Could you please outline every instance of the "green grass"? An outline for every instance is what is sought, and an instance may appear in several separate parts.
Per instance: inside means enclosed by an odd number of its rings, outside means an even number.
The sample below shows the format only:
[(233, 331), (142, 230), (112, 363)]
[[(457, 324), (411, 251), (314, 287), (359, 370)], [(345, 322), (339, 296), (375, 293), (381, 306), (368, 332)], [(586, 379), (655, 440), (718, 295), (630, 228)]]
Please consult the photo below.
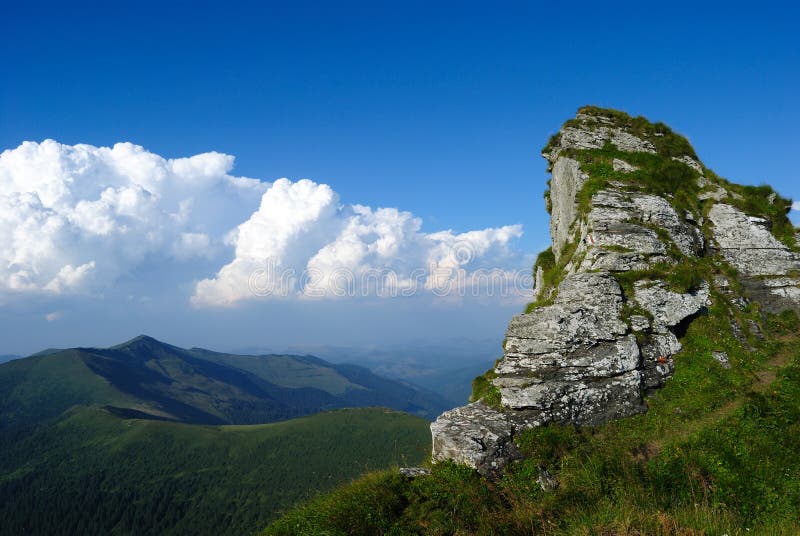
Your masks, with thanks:
[(246, 534), (262, 527), (281, 510), (367, 472), (399, 465), (418, 465), (429, 453), (430, 437), (427, 421), (409, 415), (379, 408), (340, 410), (274, 424), (243, 426), (204, 426), (117, 418), (98, 408), (76, 408), (55, 426), (49, 426), (23, 440), (0, 446), (0, 515), (3, 533), (80, 534)]
[[(318, 362), (304, 361), (296, 356), (284, 356), (276, 355), (262, 358), (225, 354), (211, 354), (215, 362), (230, 365), (252, 373), (282, 387), (293, 388), (312, 388), (321, 390), (337, 396), (345, 395), (348, 389), (363, 389), (365, 388), (348, 380), (332, 367), (321, 366)], [(202, 356), (207, 357), (209, 353)]]
[(470, 397), (470, 403), (482, 399), (488, 406), (500, 408), (501, 404), (501, 396), (497, 387), (493, 385), (492, 381), (496, 376), (494, 368), (497, 364), (497, 361), (494, 366), (483, 374), (473, 379), (472, 384), (472, 393)]

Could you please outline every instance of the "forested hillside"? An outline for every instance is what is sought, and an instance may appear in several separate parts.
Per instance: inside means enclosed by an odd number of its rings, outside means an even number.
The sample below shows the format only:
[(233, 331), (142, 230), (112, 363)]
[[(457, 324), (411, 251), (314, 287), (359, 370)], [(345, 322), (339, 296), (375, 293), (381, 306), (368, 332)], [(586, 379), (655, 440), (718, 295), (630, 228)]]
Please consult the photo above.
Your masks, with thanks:
[(230, 535), (248, 534), (262, 527), (280, 511), (301, 500), (341, 484), (365, 472), (397, 465), (420, 463), (429, 451), (428, 421), (407, 414), (379, 408), (339, 410), (273, 424), (241, 426), (201, 426), (161, 421), (122, 418), (96, 406), (71, 409), (61, 421), (13, 443), (6, 434), (0, 443), (0, 534), (92, 535), (119, 534), (187, 534)]

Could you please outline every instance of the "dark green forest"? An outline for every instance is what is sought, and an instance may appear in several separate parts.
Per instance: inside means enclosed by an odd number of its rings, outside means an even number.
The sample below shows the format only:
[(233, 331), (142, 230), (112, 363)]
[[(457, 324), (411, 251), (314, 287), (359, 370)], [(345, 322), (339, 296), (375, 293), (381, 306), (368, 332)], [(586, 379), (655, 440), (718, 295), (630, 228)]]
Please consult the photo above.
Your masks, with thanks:
[(203, 426), (152, 420), (124, 419), (100, 407), (77, 407), (67, 412), (61, 421), (20, 438), (5, 433), (0, 440), (0, 514), (2, 534), (247, 534), (262, 528), (283, 509), (370, 471), (399, 465), (420, 463), (429, 451), (428, 421), (399, 412), (378, 408), (338, 410), (283, 422), (263, 425)]

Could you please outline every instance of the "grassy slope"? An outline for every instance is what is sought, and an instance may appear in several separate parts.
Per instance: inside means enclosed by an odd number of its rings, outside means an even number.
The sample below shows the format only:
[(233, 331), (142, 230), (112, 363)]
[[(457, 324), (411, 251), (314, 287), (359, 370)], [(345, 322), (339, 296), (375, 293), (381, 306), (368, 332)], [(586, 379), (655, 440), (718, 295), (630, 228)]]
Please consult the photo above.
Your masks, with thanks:
[[(294, 510), (265, 530), (267, 534), (690, 534), (799, 534), (800, 530), (800, 328), (794, 312), (766, 318), (754, 303), (742, 311), (715, 291), (707, 314), (694, 320), (681, 340), (684, 350), (675, 357), (676, 373), (666, 386), (648, 399), (649, 411), (643, 415), (597, 427), (546, 426), (523, 433), (517, 440), (527, 458), (511, 466), (499, 482), (488, 482), (469, 469), (449, 464), (437, 464), (431, 476), (408, 482), (389, 472), (375, 473)], [(611, 146), (599, 150), (571, 152), (592, 175), (578, 198), (586, 211), (589, 197), (612, 180), (629, 181), (661, 194), (670, 194), (675, 207), (704, 215), (712, 203), (697, 200), (696, 172), (663, 156), (620, 154)], [(618, 279), (629, 296), (634, 278), (663, 278), (676, 290), (684, 291), (720, 272), (736, 282), (736, 275), (717, 257), (688, 260), (672, 249), (678, 267), (661, 266), (647, 272), (623, 274)], [(770, 217), (775, 235), (792, 248), (785, 211), (787, 200), (767, 201), (772, 189), (733, 186), (706, 170), (704, 175), (742, 196), (729, 201), (750, 213)], [(662, 155), (695, 154), (684, 140), (664, 127), (625, 117), (644, 132), (651, 128), (664, 135), (658, 138)], [(546, 255), (540, 260), (545, 270), (545, 281), (551, 288), (557, 286), (568, 258), (557, 264)], [(561, 486), (554, 492), (543, 492), (536, 482), (540, 463), (557, 476)], [(627, 176), (613, 171), (611, 161), (618, 156), (642, 167), (642, 171)], [(490, 374), (475, 379), (475, 395), (491, 397)], [(727, 351), (732, 367), (725, 370), (711, 357), (712, 351)], [(747, 338), (745, 345), (736, 338), (733, 329), (735, 323)], [(553, 296), (545, 292), (532, 307), (548, 303)], [(754, 323), (765, 334), (763, 339), (756, 337)]]
[(262, 526), (280, 510), (321, 490), (327, 490), (367, 471), (402, 464), (419, 463), (427, 453), (429, 441), (428, 422), (406, 414), (376, 408), (341, 410), (274, 424), (247, 426), (203, 426), (117, 418), (98, 408), (74, 408), (59, 423), (0, 451), (0, 515), (5, 533), (92, 534), (126, 533), (149, 534), (185, 533), (204, 534), (246, 534)]
[(334, 395), (340, 396), (346, 393), (347, 389), (362, 389), (362, 387), (349, 381), (328, 364), (313, 358), (304, 359), (296, 356), (268, 356), (260, 358), (256, 357), (225, 354), (194, 350), (193, 352), (200, 357), (248, 371), (277, 385), (290, 388), (309, 387), (322, 390)]

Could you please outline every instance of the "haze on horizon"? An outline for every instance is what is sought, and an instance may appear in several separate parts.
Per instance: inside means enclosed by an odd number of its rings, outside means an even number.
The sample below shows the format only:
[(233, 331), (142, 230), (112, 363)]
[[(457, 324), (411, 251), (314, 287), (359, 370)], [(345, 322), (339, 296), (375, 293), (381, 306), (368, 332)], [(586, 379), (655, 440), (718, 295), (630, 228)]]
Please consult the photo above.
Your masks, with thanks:
[(770, 183), (785, 197), (800, 198), (795, 159), (800, 142), (796, 96), (800, 81), (800, 49), (796, 34), (799, 8), (765, 4), (751, 11), (678, 6), (629, 6), (618, 12), (590, 4), (568, 10), (510, 2), (488, 11), (479, 3), (404, 3), (402, 7), (354, 3), (348, 11), (317, 5), (162, 5), (145, 1), (134, 6), (41, 4), (8, 6), (0, 26), (0, 46), (6, 58), (0, 100), (0, 354), (26, 354), (48, 347), (111, 345), (143, 332), (173, 344), (228, 350), (338, 347), (421, 347), (500, 339), (510, 315), (523, 309), (534, 255), (550, 242), (542, 197), (547, 173), (538, 152), (552, 133), (584, 103), (608, 106), (664, 122), (689, 137), (705, 163), (727, 179), (748, 184)]

